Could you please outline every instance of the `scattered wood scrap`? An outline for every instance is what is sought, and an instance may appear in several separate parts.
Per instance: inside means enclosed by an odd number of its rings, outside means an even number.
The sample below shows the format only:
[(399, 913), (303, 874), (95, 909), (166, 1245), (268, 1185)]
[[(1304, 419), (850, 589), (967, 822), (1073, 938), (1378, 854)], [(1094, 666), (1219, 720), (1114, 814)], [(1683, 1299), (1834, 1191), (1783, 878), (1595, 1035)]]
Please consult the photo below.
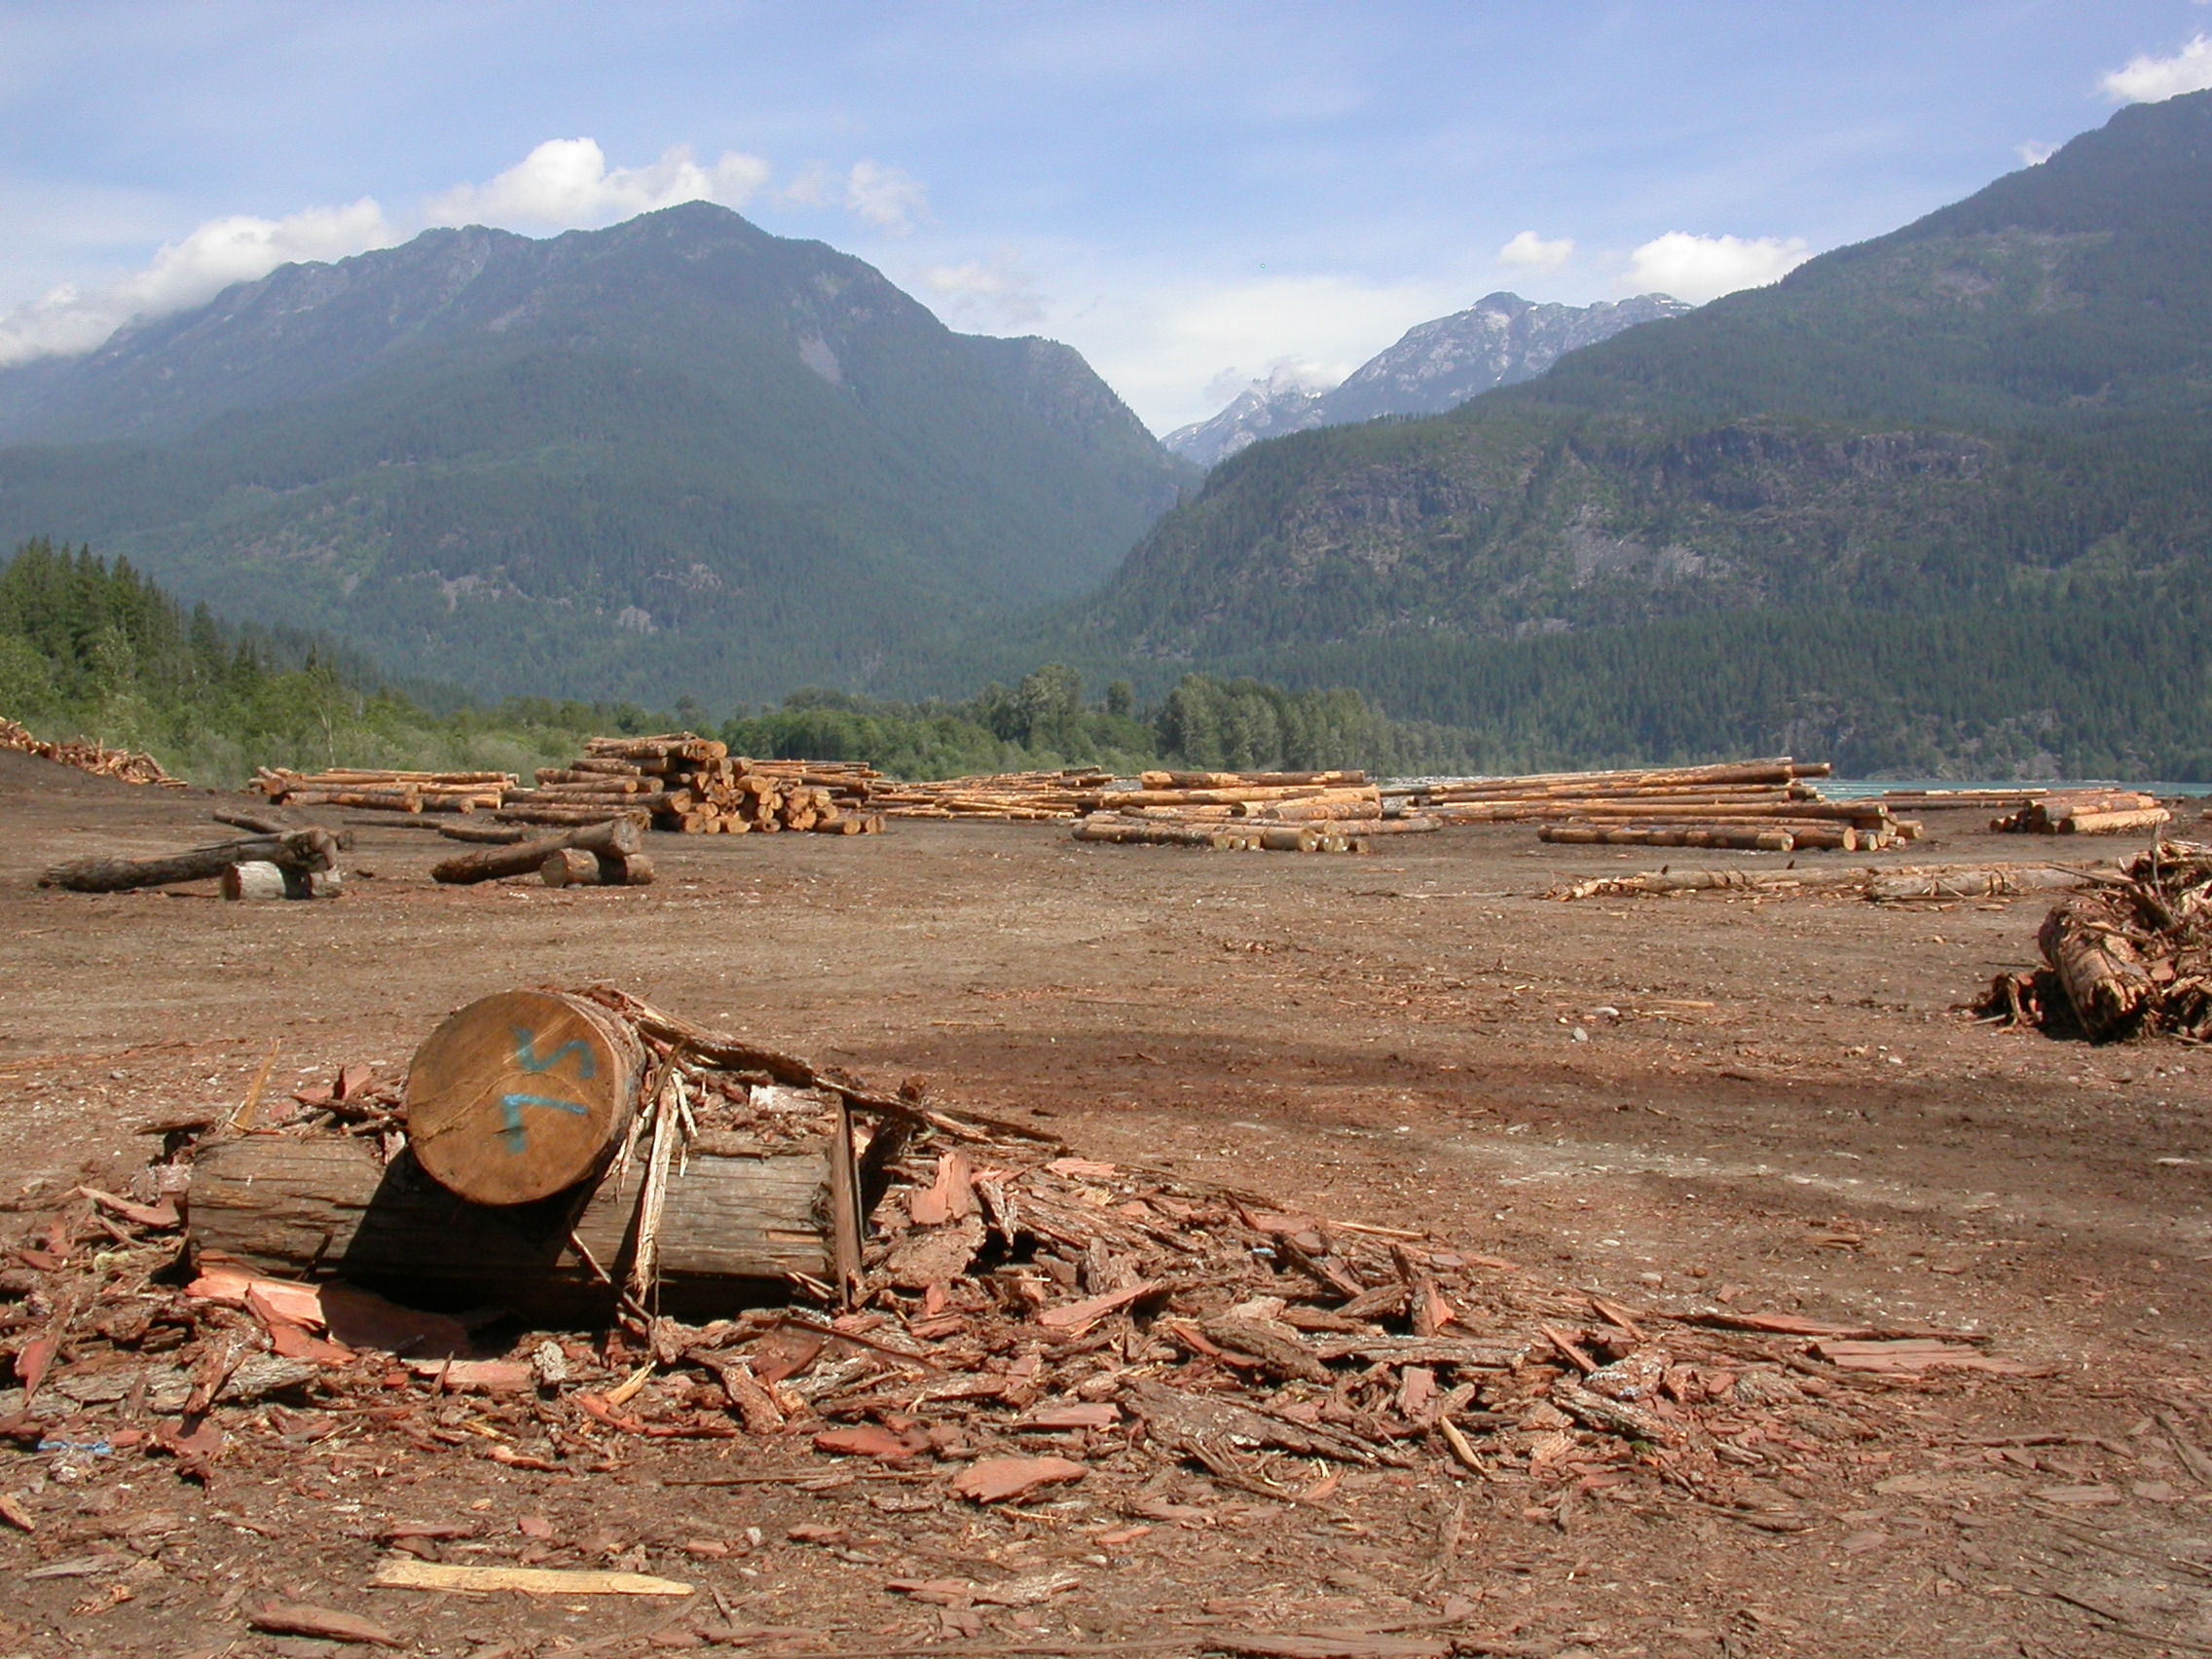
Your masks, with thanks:
[(2047, 913), (2037, 938), (2046, 966), (2032, 973), (1999, 975), (1978, 1012), (2011, 1026), (2073, 1029), (2098, 1043), (2141, 1032), (2166, 1034), (2197, 1042), (2212, 1040), (2212, 844), (2166, 840), (2135, 858), (2120, 876), (2101, 881), (2093, 891), (2069, 897)]
[[(285, 1429), (303, 1398), (346, 1416), (350, 1443), (371, 1456), (385, 1440), (532, 1471), (608, 1469), (623, 1441), (711, 1439), (923, 1485), (974, 1505), (1051, 1504), (1075, 1486), (1092, 1502), (1158, 1507), (1156, 1477), (1179, 1464), (1249, 1497), (1295, 1503), (1331, 1487), (1331, 1468), (1455, 1469), (1483, 1480), (1559, 1484), (1656, 1471), (1650, 1496), (1708, 1510), (1730, 1490), (1744, 1439), (1832, 1435), (1836, 1380), (1866, 1369), (1932, 1377), (1982, 1365), (1979, 1337), (1936, 1330), (1840, 1327), (1708, 1305), (1627, 1309), (1414, 1234), (1283, 1211), (1257, 1195), (1077, 1155), (1034, 1133), (903, 1096), (683, 1022), (606, 988), (571, 994), (624, 1024), (645, 1055), (612, 1172), (527, 1204), (478, 1205), (437, 1186), (408, 1139), (415, 1094), (350, 1070), (302, 1091), (261, 1130), (180, 1137), (129, 1194), (97, 1194), (27, 1222), (0, 1328), (26, 1398), (0, 1435), (101, 1443), (205, 1471), (235, 1435)], [(766, 1278), (705, 1274), (692, 1309), (673, 1299), (687, 1259), (742, 1246), (712, 1205), (683, 1221), (683, 1182), (713, 1164), (796, 1168), (803, 1199), (777, 1226), (812, 1254)], [(480, 1352), (461, 1320), (374, 1295), (528, 1309), (506, 1292), (546, 1262), (520, 1254), (530, 1239), (601, 1286), (592, 1343), (554, 1323)], [(584, 1592), (575, 1576), (498, 1577), (393, 1557), (377, 1582), (390, 1587)], [(583, 1058), (536, 1041), (504, 1053), (552, 1094), (578, 1081)], [(698, 1485), (811, 1477), (733, 1462)], [(340, 1161), (360, 1172), (343, 1204), (316, 1196)], [(508, 1249), (509, 1283), (462, 1282), (499, 1248)], [(861, 1119), (851, 1168), (820, 1156)], [(440, 1414), (455, 1394), (471, 1395), (466, 1432)], [(592, 1049), (594, 1078), (625, 1076), (620, 1066)], [(188, 1249), (198, 1277), (160, 1272)], [(679, 1593), (606, 1582), (604, 1593)], [(401, 1187), (414, 1210), (381, 1207)]]
[(94, 775), (114, 778), (125, 783), (178, 789), (189, 788), (185, 781), (170, 776), (150, 754), (110, 749), (92, 740), (53, 741), (38, 739), (15, 719), (0, 719), (0, 750), (26, 754)]

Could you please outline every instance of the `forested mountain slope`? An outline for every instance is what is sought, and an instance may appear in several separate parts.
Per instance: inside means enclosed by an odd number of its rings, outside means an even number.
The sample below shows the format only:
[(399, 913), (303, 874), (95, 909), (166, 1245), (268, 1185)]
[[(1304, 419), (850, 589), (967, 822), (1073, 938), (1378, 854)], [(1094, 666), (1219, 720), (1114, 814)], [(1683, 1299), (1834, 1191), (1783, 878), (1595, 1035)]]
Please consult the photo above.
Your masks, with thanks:
[[(1487, 393), (1443, 418), (1315, 431), (1255, 446), (1216, 468), (1199, 495), (1162, 522), (1067, 630), (1088, 651), (1243, 666), (1296, 680), (1325, 659), (1408, 716), (1482, 723), (1478, 687), (1542, 639), (1553, 675), (1600, 674), (1600, 658), (1646, 648), (1614, 634), (1668, 622), (1682, 659), (1716, 665), (1696, 644), (1730, 613), (1770, 613), (1779, 632), (1850, 614), (1857, 638), (1924, 622), (1929, 613), (2152, 618), (2198, 612), (2212, 589), (2212, 92), (2127, 109), (2035, 166), (1887, 237), (1815, 259), (1774, 287), (1742, 293), (1566, 356), (1541, 380)], [(2162, 636), (2164, 656), (2143, 662), (2193, 720), (2212, 719), (2203, 645)], [(1867, 689), (1806, 681), (1796, 690), (1831, 732)], [(1738, 706), (1720, 723), (1778, 730), (1806, 711), (1772, 705), (1772, 675), (1760, 677), (1766, 711)], [(2022, 636), (1996, 626), (1952, 637), (1946, 649), (1972, 653)], [(2046, 696), (2012, 712), (2031, 728), (2057, 704)], [(1727, 692), (1725, 656), (1699, 697)]]
[(870, 267), (821, 244), (774, 238), (723, 208), (695, 203), (600, 231), (536, 240), (480, 228), (427, 233), (404, 246), (336, 263), (286, 267), (189, 313), (129, 330), (89, 357), (0, 374), (0, 543), (46, 533), (125, 554), (185, 595), (253, 619), (332, 628), (358, 640), (395, 672), (446, 679), (484, 692), (729, 700), (824, 681), (864, 684), (876, 662), (967, 618), (1069, 596), (1098, 581), (1196, 473), (1164, 452), (1074, 350), (1051, 342), (957, 336)]

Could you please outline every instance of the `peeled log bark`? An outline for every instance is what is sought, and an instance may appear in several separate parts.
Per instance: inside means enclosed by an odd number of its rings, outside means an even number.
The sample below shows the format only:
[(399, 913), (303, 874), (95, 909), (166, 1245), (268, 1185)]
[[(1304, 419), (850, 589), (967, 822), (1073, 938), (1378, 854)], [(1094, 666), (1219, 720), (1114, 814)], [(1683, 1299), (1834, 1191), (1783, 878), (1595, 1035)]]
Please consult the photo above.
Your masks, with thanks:
[[(616, 1283), (627, 1269), (644, 1160), (584, 1198), (579, 1192), (523, 1207), (494, 1208), (465, 1202), (426, 1176), (408, 1152), (384, 1166), (361, 1141), (340, 1136), (247, 1135), (203, 1147), (194, 1167), (188, 1206), (191, 1247), (279, 1277), (342, 1276), (417, 1305), (479, 1306), (496, 1301), (526, 1314), (570, 1317), (610, 1310), (615, 1297), (571, 1241), (571, 1234)], [(671, 1167), (658, 1242), (663, 1308), (673, 1313), (726, 1314), (796, 1272), (826, 1281), (835, 1272), (829, 1234), (830, 1165), (824, 1151), (773, 1158), (715, 1157), (692, 1151), (683, 1169)]]
[(456, 856), (433, 866), (432, 878), (441, 883), (465, 884), (538, 871), (548, 857), (569, 848), (611, 855), (631, 855), (642, 849), (643, 831), (633, 818), (605, 818), (569, 831)]
[(2095, 1041), (2120, 1033), (2139, 1015), (2155, 989), (2138, 950), (2121, 930), (2121, 921), (2111, 900), (2099, 895), (2086, 895), (2065, 900), (2048, 914), (2038, 936), (2042, 954), (2056, 975), (2085, 1034)]
[(410, 1147), (424, 1168), (449, 1191), (480, 1204), (514, 1205), (548, 1198), (599, 1174), (635, 1114), (645, 1051), (631, 1029), (596, 1004), (556, 993), (514, 991), (480, 999), (450, 1017), (415, 1051), (405, 1095)]
[(280, 901), (289, 897), (284, 871), (275, 864), (262, 861), (248, 861), (232, 866), (224, 871), (220, 881), (220, 889), (224, 900), (234, 902)]
[(121, 891), (219, 877), (234, 865), (260, 860), (299, 869), (329, 869), (333, 863), (339, 839), (328, 830), (309, 829), (283, 834), (232, 841), (160, 858), (144, 860), (86, 859), (54, 867), (39, 878), (39, 885), (92, 893)]

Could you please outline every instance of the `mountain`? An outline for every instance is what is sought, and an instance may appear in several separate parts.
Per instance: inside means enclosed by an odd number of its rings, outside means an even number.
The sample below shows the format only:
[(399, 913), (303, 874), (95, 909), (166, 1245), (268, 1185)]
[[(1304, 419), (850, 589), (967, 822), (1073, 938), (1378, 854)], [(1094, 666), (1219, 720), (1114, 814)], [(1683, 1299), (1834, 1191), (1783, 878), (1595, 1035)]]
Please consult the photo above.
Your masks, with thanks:
[[(1812, 260), (1774, 286), (1737, 294), (1564, 356), (1544, 378), (1485, 393), (1444, 417), (1315, 430), (1255, 445), (1224, 463), (1134, 550), (1105, 591), (1062, 622), (1068, 651), (1272, 674), (1293, 684), (1324, 672), (1382, 696), (1393, 715), (1523, 729), (1530, 751), (1667, 753), (1705, 746), (1850, 746), (1887, 765), (2212, 765), (2212, 92), (2122, 110), (2050, 158), (1890, 235)], [(2085, 659), (2066, 640), (2098, 642)]]
[(958, 336), (868, 265), (817, 242), (777, 239), (724, 208), (696, 202), (598, 231), (538, 240), (481, 228), (430, 231), (402, 246), (330, 264), (290, 265), (186, 313), (129, 328), (92, 354), (0, 375), (0, 546), (42, 534), (124, 555), (175, 590), (245, 619), (343, 632), (397, 673), (456, 682), (482, 692), (726, 702), (820, 682), (864, 685), (880, 663), (952, 626), (1093, 587), (1197, 474), (1161, 449), (1077, 352), (1048, 340)]
[(1419, 325), (1330, 390), (1317, 392), (1294, 383), (1257, 382), (1212, 419), (1172, 431), (1162, 441), (1166, 448), (1200, 466), (1210, 467), (1264, 438), (1394, 415), (1441, 414), (1491, 388), (1533, 379), (1549, 370), (1564, 354), (1594, 345), (1638, 324), (1685, 313), (1691, 307), (1664, 295), (1652, 294), (1579, 308), (1536, 303), (1500, 291), (1455, 314)]

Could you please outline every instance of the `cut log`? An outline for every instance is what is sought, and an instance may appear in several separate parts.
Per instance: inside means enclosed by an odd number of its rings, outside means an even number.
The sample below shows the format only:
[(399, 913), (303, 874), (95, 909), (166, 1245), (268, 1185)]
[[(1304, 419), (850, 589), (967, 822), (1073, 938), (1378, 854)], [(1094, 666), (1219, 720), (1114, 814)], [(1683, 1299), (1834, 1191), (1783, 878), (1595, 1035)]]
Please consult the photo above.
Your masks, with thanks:
[(266, 861), (250, 861), (230, 866), (220, 878), (220, 890), (225, 901), (308, 900), (338, 897), (342, 889), (341, 878), (336, 870), (313, 871), (289, 869)]
[[(369, 1145), (344, 1136), (247, 1135), (203, 1146), (193, 1167), (188, 1233), (194, 1252), (280, 1277), (342, 1276), (418, 1306), (507, 1306), (529, 1315), (568, 1319), (605, 1314), (616, 1294), (592, 1262), (618, 1284), (627, 1270), (644, 1160), (595, 1189), (515, 1208), (470, 1204), (428, 1178), (409, 1152), (384, 1165)], [(663, 1309), (678, 1316), (722, 1314), (787, 1286), (793, 1272), (827, 1281), (836, 1272), (825, 1219), (830, 1206), (828, 1151), (819, 1148), (787, 1157), (723, 1157), (694, 1152), (670, 1169), (658, 1238)]]
[(539, 867), (539, 875), (547, 887), (591, 886), (600, 884), (600, 860), (593, 854), (576, 848), (564, 848), (548, 855)]
[(2051, 910), (2039, 933), (2039, 944), (2046, 961), (2057, 976), (2083, 1032), (2094, 1041), (2120, 1034), (2134, 1022), (2151, 997), (2155, 987), (2137, 947), (2125, 935), (2122, 917), (2112, 899), (2098, 893), (2068, 898)]
[(331, 868), (339, 841), (331, 831), (317, 828), (233, 841), (148, 860), (82, 859), (50, 869), (39, 878), (39, 885), (84, 892), (113, 892), (220, 877), (232, 865), (258, 860), (304, 870)]
[(603, 818), (566, 832), (538, 837), (475, 853), (458, 855), (433, 866), (432, 878), (441, 883), (465, 884), (535, 872), (550, 855), (571, 848), (587, 852), (625, 856), (641, 850), (644, 832), (633, 818)]
[(601, 885), (641, 887), (652, 884), (655, 872), (651, 857), (643, 853), (624, 855), (597, 855), (599, 880)]
[(628, 1027), (594, 1003), (557, 993), (513, 991), (483, 998), (450, 1016), (415, 1053), (407, 1082), (405, 1100), (410, 1144), (425, 1171), (451, 1191), (479, 1204), (525, 1204), (570, 1189), (599, 1174), (635, 1114), (644, 1050)]

